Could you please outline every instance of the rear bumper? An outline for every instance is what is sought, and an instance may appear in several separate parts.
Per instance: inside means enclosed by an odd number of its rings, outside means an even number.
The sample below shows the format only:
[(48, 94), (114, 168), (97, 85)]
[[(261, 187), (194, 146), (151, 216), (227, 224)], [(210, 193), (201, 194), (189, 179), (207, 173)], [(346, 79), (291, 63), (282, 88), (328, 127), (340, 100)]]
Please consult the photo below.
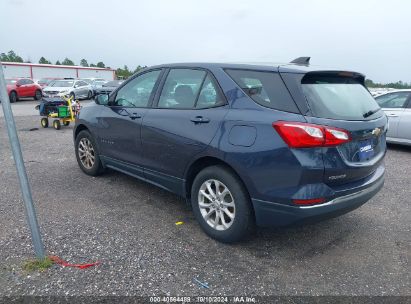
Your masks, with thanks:
[(341, 191), (341, 196), (337, 196), (332, 200), (322, 204), (310, 206), (294, 206), (253, 199), (252, 200), (256, 217), (256, 225), (265, 227), (286, 226), (294, 224), (302, 224), (315, 222), (341, 215), (357, 208), (364, 204), (376, 194), (384, 186), (384, 167), (381, 166), (365, 184), (359, 187), (347, 194), (347, 191)]

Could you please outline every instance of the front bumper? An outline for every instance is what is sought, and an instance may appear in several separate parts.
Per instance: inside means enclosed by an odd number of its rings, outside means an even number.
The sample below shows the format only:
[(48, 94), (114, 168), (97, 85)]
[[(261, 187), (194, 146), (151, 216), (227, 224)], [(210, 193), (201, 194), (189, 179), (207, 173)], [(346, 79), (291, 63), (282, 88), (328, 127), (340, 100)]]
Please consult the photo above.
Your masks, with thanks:
[(294, 206), (252, 199), (256, 219), (257, 226), (268, 227), (286, 226), (294, 224), (302, 224), (315, 222), (341, 215), (357, 208), (364, 204), (376, 194), (384, 186), (384, 167), (379, 167), (373, 175), (365, 184), (353, 191), (349, 191), (350, 193), (346, 194), (347, 191), (341, 191), (341, 196), (337, 196), (332, 200), (322, 204), (309, 206)]

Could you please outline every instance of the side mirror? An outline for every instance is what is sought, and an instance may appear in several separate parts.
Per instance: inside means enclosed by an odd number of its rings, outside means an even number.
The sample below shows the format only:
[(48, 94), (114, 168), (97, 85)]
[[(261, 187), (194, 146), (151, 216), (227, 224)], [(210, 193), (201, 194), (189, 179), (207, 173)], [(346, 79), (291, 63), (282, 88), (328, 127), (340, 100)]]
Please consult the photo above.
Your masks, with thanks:
[(95, 97), (95, 100), (96, 104), (101, 105), (107, 105), (109, 100), (109, 95), (107, 94), (100, 94)]
[(16, 87), (20, 87), (22, 84), (18, 82), (16, 83)]

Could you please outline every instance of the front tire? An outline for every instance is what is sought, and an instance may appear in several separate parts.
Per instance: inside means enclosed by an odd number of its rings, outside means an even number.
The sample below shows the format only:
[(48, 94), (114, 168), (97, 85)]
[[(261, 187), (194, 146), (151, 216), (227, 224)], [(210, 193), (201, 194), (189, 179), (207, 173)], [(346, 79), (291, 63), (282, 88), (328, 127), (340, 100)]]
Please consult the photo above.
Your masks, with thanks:
[(57, 130), (60, 130), (61, 128), (61, 124), (59, 120), (54, 120), (53, 123), (53, 128)]
[(84, 130), (77, 135), (75, 142), (76, 157), (78, 164), (83, 172), (89, 175), (94, 176), (99, 175), (104, 172), (104, 168), (102, 165), (99, 155), (98, 149), (94, 139), (88, 131)]
[(42, 92), (40, 90), (36, 90), (34, 98), (36, 100), (40, 100), (42, 97)]
[(15, 91), (12, 91), (9, 96), (10, 102), (11, 103), (17, 102), (18, 99), (17, 94)]
[(246, 236), (254, 227), (254, 220), (251, 204), (248, 193), (239, 178), (230, 170), (222, 166), (212, 166), (202, 170), (194, 179), (191, 191), (191, 201), (194, 214), (201, 227), (207, 235), (219, 241), (226, 243), (232, 243), (240, 240)]
[(93, 92), (92, 91), (88, 91), (87, 99), (89, 100), (92, 99), (93, 95)]
[(43, 128), (47, 128), (49, 124), (49, 122), (47, 118), (42, 118), (41, 121), (41, 125)]

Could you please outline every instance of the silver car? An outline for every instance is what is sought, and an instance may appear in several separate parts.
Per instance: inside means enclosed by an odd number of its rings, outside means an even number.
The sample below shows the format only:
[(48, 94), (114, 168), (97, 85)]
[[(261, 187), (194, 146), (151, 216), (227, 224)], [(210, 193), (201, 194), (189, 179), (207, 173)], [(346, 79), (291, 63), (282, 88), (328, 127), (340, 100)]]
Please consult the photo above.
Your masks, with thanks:
[(407, 90), (396, 90), (379, 96), (375, 98), (377, 102), (386, 114), (389, 120), (389, 129), (387, 135), (387, 142), (407, 145), (411, 145), (411, 89)]
[(93, 93), (91, 86), (86, 82), (82, 80), (70, 79), (66, 79), (62, 80), (55, 80), (48, 86), (43, 89), (43, 97), (49, 97), (68, 96), (68, 95), (72, 96), (76, 99), (92, 99)]

